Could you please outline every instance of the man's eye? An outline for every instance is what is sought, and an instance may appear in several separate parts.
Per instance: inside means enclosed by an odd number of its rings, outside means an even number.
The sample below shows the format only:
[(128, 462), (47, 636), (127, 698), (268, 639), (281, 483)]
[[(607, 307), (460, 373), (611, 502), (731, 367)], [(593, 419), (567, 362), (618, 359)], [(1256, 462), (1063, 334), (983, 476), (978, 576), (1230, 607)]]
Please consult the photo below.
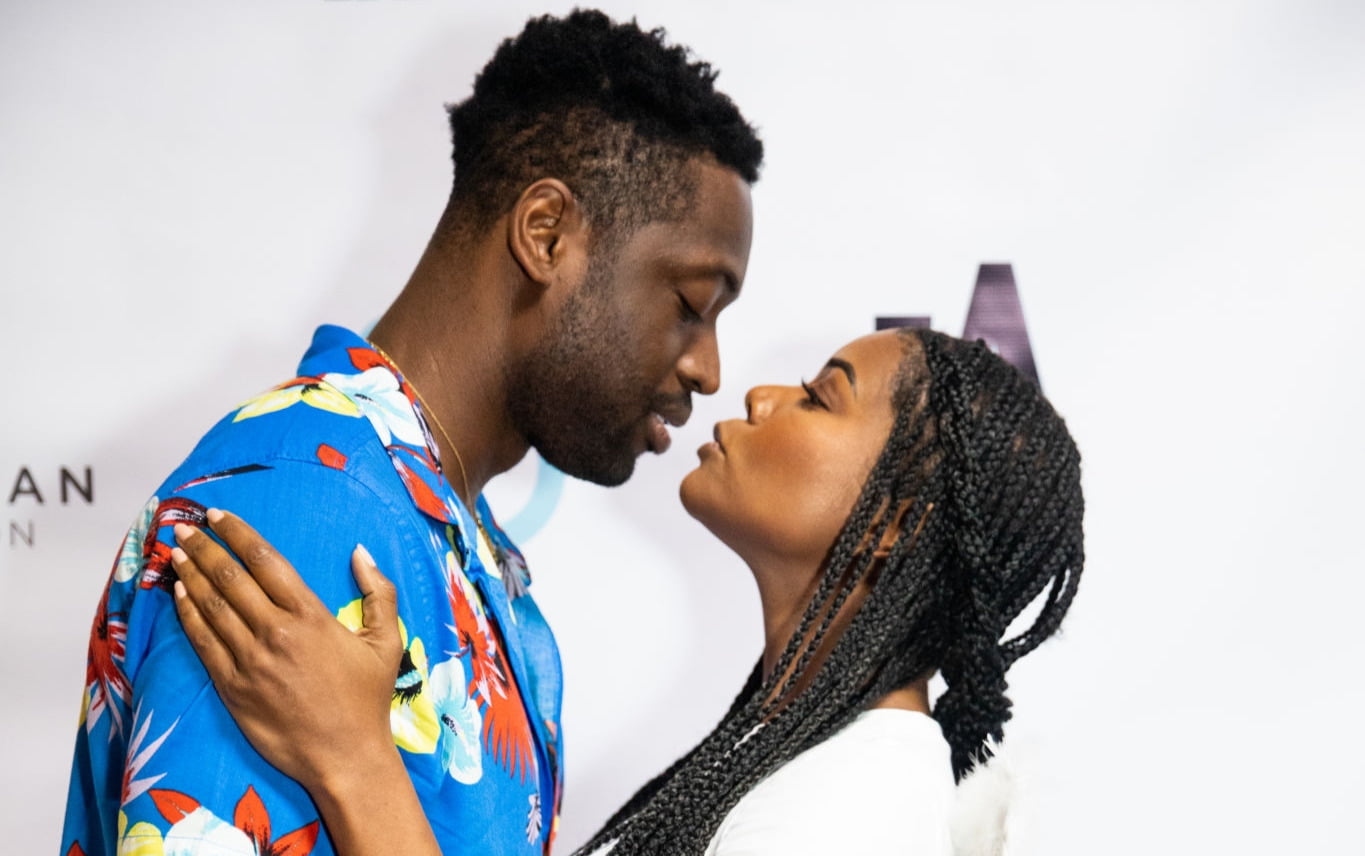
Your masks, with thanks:
[(680, 318), (685, 322), (700, 322), (702, 318), (701, 314), (695, 310), (691, 304), (680, 293), (678, 294), (679, 312)]

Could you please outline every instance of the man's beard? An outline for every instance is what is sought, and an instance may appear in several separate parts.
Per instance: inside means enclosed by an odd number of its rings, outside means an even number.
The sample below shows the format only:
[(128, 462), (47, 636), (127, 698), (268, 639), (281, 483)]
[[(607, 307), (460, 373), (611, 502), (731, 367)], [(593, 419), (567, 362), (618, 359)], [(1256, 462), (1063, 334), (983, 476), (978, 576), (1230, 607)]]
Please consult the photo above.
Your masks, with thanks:
[(519, 365), (508, 369), (508, 413), (517, 429), (547, 462), (569, 475), (605, 486), (622, 485), (633, 473), (636, 460), (635, 441), (655, 392), (650, 384), (635, 374), (637, 367), (622, 357), (619, 342), (630, 333), (624, 318), (612, 311), (608, 297), (598, 291), (603, 283), (585, 282), (566, 303), (558, 326)]

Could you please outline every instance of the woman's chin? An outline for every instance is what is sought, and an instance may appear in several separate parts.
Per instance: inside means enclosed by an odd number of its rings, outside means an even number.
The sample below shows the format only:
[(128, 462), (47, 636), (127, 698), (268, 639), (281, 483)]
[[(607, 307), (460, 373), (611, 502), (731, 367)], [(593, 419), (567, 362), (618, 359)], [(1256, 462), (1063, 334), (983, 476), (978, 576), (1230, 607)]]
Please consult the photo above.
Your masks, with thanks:
[(684, 508), (691, 516), (698, 519), (696, 507), (697, 499), (695, 482), (698, 476), (698, 469), (694, 469), (684, 476), (679, 486), (679, 497)]
[(711, 522), (717, 518), (717, 508), (707, 484), (707, 474), (699, 467), (687, 474), (680, 483), (679, 496), (685, 511), (714, 534), (715, 530)]

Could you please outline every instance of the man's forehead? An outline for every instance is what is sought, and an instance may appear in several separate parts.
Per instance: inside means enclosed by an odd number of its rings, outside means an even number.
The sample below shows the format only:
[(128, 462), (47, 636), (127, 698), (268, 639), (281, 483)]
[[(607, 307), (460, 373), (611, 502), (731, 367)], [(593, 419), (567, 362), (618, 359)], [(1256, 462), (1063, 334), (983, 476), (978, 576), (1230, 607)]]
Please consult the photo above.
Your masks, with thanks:
[(695, 265), (727, 269), (735, 287), (742, 281), (747, 264), (752, 238), (752, 207), (749, 186), (735, 171), (712, 163), (701, 163), (703, 179), (699, 184), (694, 202), (683, 216), (675, 221), (655, 224), (654, 241), (660, 256), (684, 260)]

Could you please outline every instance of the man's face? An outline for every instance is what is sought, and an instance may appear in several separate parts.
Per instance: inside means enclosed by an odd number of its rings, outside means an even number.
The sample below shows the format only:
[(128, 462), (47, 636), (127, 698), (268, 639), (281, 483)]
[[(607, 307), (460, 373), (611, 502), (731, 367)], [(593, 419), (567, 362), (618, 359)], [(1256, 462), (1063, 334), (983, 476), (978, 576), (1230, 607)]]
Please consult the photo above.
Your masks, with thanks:
[(636, 458), (646, 450), (661, 453), (671, 444), (667, 425), (681, 425), (691, 415), (691, 393), (712, 394), (720, 382), (716, 327), (717, 315), (737, 297), (746, 271), (752, 232), (752, 214), (748, 185), (732, 170), (699, 159), (690, 164), (698, 179), (694, 204), (681, 220), (646, 224), (608, 252), (596, 250), (583, 281), (566, 301), (556, 325), (509, 377), (509, 410), (516, 426), (547, 461), (572, 476), (609, 486), (621, 484), (632, 475)]

